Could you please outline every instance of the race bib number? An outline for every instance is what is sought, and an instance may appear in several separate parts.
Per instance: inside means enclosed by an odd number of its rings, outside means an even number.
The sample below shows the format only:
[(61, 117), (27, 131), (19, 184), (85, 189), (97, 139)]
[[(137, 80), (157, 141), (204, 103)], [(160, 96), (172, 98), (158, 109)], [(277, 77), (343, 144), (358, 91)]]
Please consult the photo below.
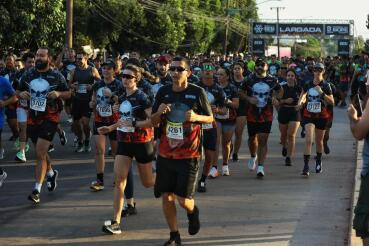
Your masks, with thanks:
[(19, 101), (21, 106), (23, 107), (27, 107), (28, 106), (27, 101), (26, 99), (20, 99), (20, 101)]
[(78, 84), (77, 91), (77, 93), (84, 94), (88, 93), (87, 92), (87, 86), (89, 85), (85, 84)]
[(103, 106), (99, 106), (98, 104), (97, 109), (97, 110), (100, 116), (103, 117), (108, 117), (112, 116), (112, 109), (111, 105)]
[(33, 110), (41, 112), (45, 112), (47, 100), (46, 98), (39, 98), (31, 97), (30, 102), (30, 108)]
[(307, 104), (307, 108), (308, 112), (315, 113), (320, 113), (321, 111), (321, 102), (308, 102)]
[(133, 127), (118, 127), (117, 130), (123, 132), (127, 133), (131, 133), (135, 132), (135, 128)]
[(229, 110), (227, 107), (226, 112), (227, 113), (223, 115), (217, 114), (214, 116), (218, 119), (229, 119)]
[(183, 127), (182, 123), (175, 123), (168, 121), (167, 122), (166, 130), (167, 136), (170, 139), (182, 140), (184, 139), (183, 134)]
[(208, 129), (212, 129), (213, 127), (212, 123), (205, 123), (203, 124), (202, 125), (202, 129), (206, 129), (204, 130)]

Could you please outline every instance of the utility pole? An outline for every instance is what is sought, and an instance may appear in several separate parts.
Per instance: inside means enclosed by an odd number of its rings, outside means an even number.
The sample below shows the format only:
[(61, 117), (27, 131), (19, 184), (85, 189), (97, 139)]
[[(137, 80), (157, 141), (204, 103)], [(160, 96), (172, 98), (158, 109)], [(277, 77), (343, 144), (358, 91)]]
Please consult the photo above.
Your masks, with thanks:
[(276, 9), (277, 13), (277, 44), (278, 54), (278, 58), (280, 58), (280, 45), (279, 30), (279, 10), (282, 10), (286, 8), (284, 7), (271, 7), (271, 11), (272, 10)]
[(72, 36), (73, 30), (73, 0), (66, 0), (66, 38), (66, 47), (70, 49), (73, 47), (73, 34)]
[(229, 9), (229, 0), (227, 0), (226, 9), (226, 15), (227, 13), (226, 20), (226, 27), (225, 32), (224, 49), (224, 55), (227, 55), (227, 48), (228, 40), (229, 24), (229, 20), (230, 16)]

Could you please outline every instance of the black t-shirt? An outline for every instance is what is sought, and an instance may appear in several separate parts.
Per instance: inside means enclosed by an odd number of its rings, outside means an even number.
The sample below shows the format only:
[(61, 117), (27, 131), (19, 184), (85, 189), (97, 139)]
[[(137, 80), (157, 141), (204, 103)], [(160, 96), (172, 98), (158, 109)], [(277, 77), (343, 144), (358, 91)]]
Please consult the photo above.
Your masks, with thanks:
[(269, 63), (269, 68), (268, 70), (270, 75), (275, 76), (277, 75), (279, 68), (280, 70), (280, 65), (277, 63), (271, 63), (270, 65)]
[(138, 82), (137, 86), (140, 90), (146, 94), (151, 102), (155, 101), (154, 100), (154, 94), (152, 86), (146, 79), (142, 79)]
[(60, 105), (59, 103), (60, 99), (52, 99), (48, 98), (48, 93), (52, 91), (68, 91), (68, 87), (64, 77), (61, 73), (56, 70), (49, 69), (47, 72), (40, 73), (34, 68), (33, 68), (24, 73), (21, 79), (18, 90), (21, 91), (29, 91), (31, 98), (29, 104), (29, 120), (28, 120), (30, 124), (36, 124), (44, 120), (48, 120), (57, 123), (60, 121)]
[(89, 66), (85, 69), (82, 69), (77, 66), (75, 70), (74, 71), (72, 81), (73, 83), (77, 83), (77, 87), (75, 93), (75, 98), (79, 100), (85, 101), (89, 101), (91, 98), (92, 94), (92, 90), (89, 91), (87, 87), (89, 85), (93, 85), (94, 83), (94, 79), (93, 75), (92, 68), (93, 67)]
[(283, 91), (283, 95), (281, 99), (285, 100), (283, 99), (293, 98), (293, 102), (288, 104), (286, 103), (282, 104), (282, 108), (283, 106), (284, 105), (293, 106), (297, 105), (298, 100), (301, 93), (302, 89), (299, 85), (295, 85), (290, 87), (288, 84), (284, 84), (283, 86), (282, 84)]
[[(227, 106), (227, 113), (224, 115), (222, 115), (216, 114), (215, 117), (218, 121), (223, 122), (233, 122), (235, 121), (237, 116), (236, 109), (232, 108)], [(234, 85), (230, 83), (227, 86), (222, 88), (226, 96), (226, 99), (228, 99), (232, 101), (232, 99), (239, 98), (238, 91), (237, 87)]]
[(13, 89), (17, 90), (19, 84), (19, 80), (20, 76), (18, 75), (18, 71), (14, 69), (3, 68), (5, 69), (1, 70), (0, 75), (1, 76), (6, 77), (4, 78), (8, 79), (11, 84), (13, 88)]
[(72, 71), (77, 67), (75, 63), (74, 62), (64, 61), (63, 60), (63, 65), (61, 69), (60, 70), (61, 74), (64, 76), (68, 83), (71, 79), (70, 77), (71, 71)]
[(205, 91), (200, 87), (189, 83), (187, 88), (184, 91), (178, 92), (173, 91), (172, 85), (167, 85), (160, 88), (157, 94), (153, 105), (152, 112), (154, 114), (162, 103), (167, 104), (171, 104), (171, 111), (161, 117), (160, 128), (160, 136), (159, 155), (166, 158), (173, 159), (179, 159), (200, 158), (201, 141), (201, 124), (197, 123), (187, 122), (185, 119), (186, 112), (191, 109), (197, 114), (210, 116), (212, 114), (211, 107), (208, 101)]
[(324, 92), (321, 96), (315, 88), (317, 86), (311, 81), (308, 83), (306, 83), (303, 89), (307, 94), (306, 97), (307, 98), (306, 103), (306, 107), (305, 105), (303, 116), (307, 118), (323, 118), (325, 119), (330, 117), (329, 110), (328, 112), (327, 106), (324, 99), (324, 94), (328, 95), (332, 95), (332, 91), (331, 87), (328, 82), (323, 81), (318, 84)]

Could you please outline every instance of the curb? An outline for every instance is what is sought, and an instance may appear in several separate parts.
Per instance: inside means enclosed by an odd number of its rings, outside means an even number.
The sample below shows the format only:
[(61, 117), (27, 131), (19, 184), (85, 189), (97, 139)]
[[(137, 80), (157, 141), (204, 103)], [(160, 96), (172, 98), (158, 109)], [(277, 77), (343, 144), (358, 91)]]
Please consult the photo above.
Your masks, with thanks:
[(352, 200), (351, 207), (351, 211), (349, 229), (349, 241), (348, 245), (351, 246), (362, 245), (362, 243), (361, 238), (357, 237), (356, 236), (355, 230), (353, 229), (353, 225), (354, 209), (357, 202), (358, 197), (360, 188), (361, 180), (361, 175), (360, 175), (362, 168), (362, 153), (364, 141), (356, 141), (356, 149), (355, 176), (353, 186)]

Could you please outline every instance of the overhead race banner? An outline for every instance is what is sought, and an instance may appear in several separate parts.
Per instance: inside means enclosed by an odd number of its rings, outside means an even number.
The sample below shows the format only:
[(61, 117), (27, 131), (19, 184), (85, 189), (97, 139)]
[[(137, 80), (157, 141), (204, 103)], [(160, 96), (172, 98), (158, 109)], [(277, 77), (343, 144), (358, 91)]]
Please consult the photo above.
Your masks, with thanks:
[(346, 40), (340, 39), (342, 40), (338, 40), (338, 55), (341, 56), (349, 56), (350, 52), (350, 40)]
[[(303, 23), (279, 23), (279, 34), (282, 35), (350, 35), (350, 24), (325, 24)], [(253, 22), (253, 35), (277, 35), (277, 23), (271, 23)]]
[(252, 47), (253, 49), (253, 54), (257, 55), (261, 56), (259, 55), (264, 55), (265, 53), (265, 43), (264, 39), (254, 38), (256, 39), (253, 39)]

